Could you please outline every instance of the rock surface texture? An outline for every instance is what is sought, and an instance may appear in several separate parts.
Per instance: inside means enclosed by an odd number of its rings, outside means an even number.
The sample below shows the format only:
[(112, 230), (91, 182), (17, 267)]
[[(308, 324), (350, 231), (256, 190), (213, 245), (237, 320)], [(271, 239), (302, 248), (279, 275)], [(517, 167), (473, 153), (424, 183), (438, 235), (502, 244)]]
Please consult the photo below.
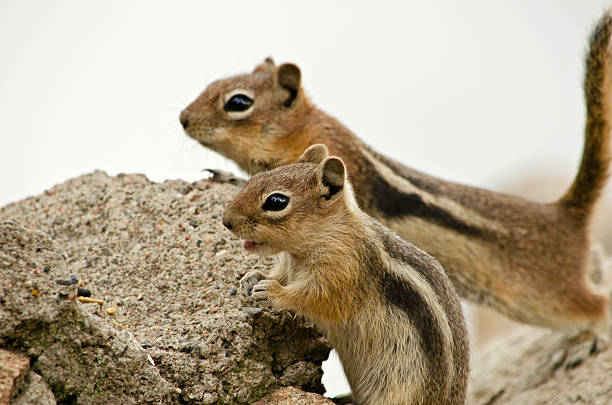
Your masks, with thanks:
[(25, 356), (20, 355), (4, 350), (0, 349), (0, 404), (8, 404), (16, 395), (20, 387), (23, 383), (26, 375), (29, 369), (29, 358)]
[(286, 388), (282, 388), (277, 391), (254, 403), (254, 405), (329, 405), (333, 405), (333, 402), (316, 394), (303, 392), (293, 387), (288, 387)]
[[(49, 402), (90, 404), (252, 403), (284, 386), (294, 386), (307, 391), (322, 393), (320, 365), (330, 352), (326, 342), (312, 326), (288, 313), (275, 312), (245, 297), (238, 291), (238, 281), (246, 271), (256, 268), (266, 270), (273, 261), (260, 263), (256, 257), (247, 255), (236, 240), (220, 224), (223, 207), (238, 189), (234, 186), (200, 182), (167, 181), (161, 184), (152, 183), (141, 175), (122, 175), (111, 177), (102, 172), (93, 172), (58, 185), (42, 194), (0, 208), (0, 348), (30, 360), (28, 366), (13, 378), (10, 394), (14, 403), (32, 403), (31, 392), (43, 392), (47, 385), (52, 392)], [(309, 403), (324, 403), (325, 399), (317, 394)], [(81, 302), (99, 300), (101, 304)]]
[(479, 405), (522, 405), (527, 404), (550, 405), (578, 404), (591, 405), (607, 405), (612, 403), (612, 352), (610, 348), (593, 356), (577, 367), (568, 369), (562, 365), (563, 349), (569, 337), (556, 333), (524, 328), (505, 338), (493, 342), (484, 353), (477, 355), (473, 363), (473, 374), (470, 389), (470, 404)]

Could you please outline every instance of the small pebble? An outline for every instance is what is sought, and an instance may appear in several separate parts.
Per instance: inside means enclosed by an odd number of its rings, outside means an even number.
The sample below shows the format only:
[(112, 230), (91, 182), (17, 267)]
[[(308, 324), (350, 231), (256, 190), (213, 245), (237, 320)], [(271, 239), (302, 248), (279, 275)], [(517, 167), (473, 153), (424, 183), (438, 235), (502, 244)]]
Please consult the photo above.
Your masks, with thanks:
[(39, 296), (40, 292), (40, 291), (36, 289), (32, 289), (31, 291), (31, 295), (37, 297), (35, 296)]
[(219, 250), (221, 251), (217, 252), (215, 256), (218, 257), (222, 257), (228, 254), (228, 251), (224, 249), (225, 250)]
[(109, 315), (114, 315), (117, 311), (117, 306), (111, 306), (113, 307), (108, 307), (106, 310)]
[(56, 279), (55, 282), (60, 285), (73, 285), (72, 281), (68, 280)]
[(230, 291), (230, 295), (234, 296), (235, 295), (237, 294), (237, 290), (235, 288)]
[(87, 297), (77, 297), (78, 301), (82, 303), (95, 303), (101, 306), (104, 304), (104, 301)]
[(47, 273), (50, 271), (50, 266), (45, 266), (43, 269), (44, 272)]
[(83, 297), (91, 297), (91, 292), (89, 289), (82, 287), (78, 287), (77, 291), (77, 295)]
[(70, 274), (69, 277), (72, 282), (72, 284), (77, 284), (79, 280), (77, 276), (74, 274)]

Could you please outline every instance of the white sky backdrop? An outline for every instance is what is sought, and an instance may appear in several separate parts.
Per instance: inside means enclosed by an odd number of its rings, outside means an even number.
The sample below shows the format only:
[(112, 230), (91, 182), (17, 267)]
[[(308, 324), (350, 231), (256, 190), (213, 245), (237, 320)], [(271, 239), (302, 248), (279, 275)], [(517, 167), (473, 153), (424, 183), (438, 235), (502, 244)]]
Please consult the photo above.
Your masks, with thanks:
[(521, 174), (533, 166), (556, 168), (570, 181), (579, 160), (583, 140), (584, 108), (581, 86), (585, 45), (591, 27), (610, 0), (434, 1), (389, 2), (281, 1), (58, 1), (0, 0), (0, 206), (40, 192), (52, 185), (98, 168), (111, 174), (141, 172), (156, 181), (172, 178), (198, 180), (201, 168), (216, 167), (237, 171), (234, 166), (186, 138), (178, 122), (179, 112), (213, 80), (249, 70), (270, 54), (278, 62), (291, 61), (301, 66), (304, 86), (315, 103), (336, 117), (381, 152), (428, 173), (467, 184), (499, 189), (500, 181)]

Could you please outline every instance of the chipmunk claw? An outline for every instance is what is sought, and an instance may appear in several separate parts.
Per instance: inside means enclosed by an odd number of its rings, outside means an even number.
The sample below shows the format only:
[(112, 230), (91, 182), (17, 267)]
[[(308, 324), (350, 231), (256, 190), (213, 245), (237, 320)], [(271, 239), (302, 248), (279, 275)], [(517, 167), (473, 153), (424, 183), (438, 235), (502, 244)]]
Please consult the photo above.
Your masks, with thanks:
[(565, 366), (568, 370), (581, 364), (592, 355), (601, 352), (608, 346), (609, 342), (608, 338), (604, 336), (595, 336), (590, 339), (586, 339), (579, 343), (568, 349), (565, 361)]
[(591, 331), (587, 330), (582, 332), (568, 341), (567, 343), (568, 347), (553, 356), (555, 358), (554, 362), (556, 367), (563, 365), (566, 369), (571, 369), (580, 365), (592, 355), (600, 352), (606, 349), (609, 344), (609, 338), (605, 335), (598, 335)]
[(203, 169), (203, 171), (207, 171), (213, 175), (209, 179), (209, 181), (217, 183), (227, 183), (242, 187), (246, 184), (247, 180), (236, 176), (233, 173), (221, 170), (215, 169), (210, 169), (206, 168), (208, 169)]
[(253, 291), (253, 287), (262, 280), (266, 278), (265, 274), (259, 271), (250, 271), (243, 276), (240, 281), (240, 285), (245, 295), (250, 296)]
[(269, 298), (270, 290), (276, 287), (280, 287), (280, 283), (276, 280), (267, 279), (263, 279), (254, 286), (252, 290), (252, 296), (254, 299), (265, 300)]

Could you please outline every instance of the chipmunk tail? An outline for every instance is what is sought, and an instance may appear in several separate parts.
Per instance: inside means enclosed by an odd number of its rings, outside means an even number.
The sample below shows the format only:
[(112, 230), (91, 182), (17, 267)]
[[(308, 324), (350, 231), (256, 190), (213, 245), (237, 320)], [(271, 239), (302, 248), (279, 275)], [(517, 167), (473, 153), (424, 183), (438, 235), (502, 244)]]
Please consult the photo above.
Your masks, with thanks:
[(586, 217), (591, 213), (595, 204), (601, 195), (609, 176), (609, 170), (611, 159), (610, 133), (612, 129), (612, 52), (611, 48), (612, 26), (612, 10), (607, 10), (597, 23), (590, 37), (586, 60), (586, 71), (583, 85), (586, 103), (586, 116), (585, 139), (582, 157), (579, 170), (573, 183), (565, 194), (558, 202), (562, 206), (575, 210), (577, 214)]

